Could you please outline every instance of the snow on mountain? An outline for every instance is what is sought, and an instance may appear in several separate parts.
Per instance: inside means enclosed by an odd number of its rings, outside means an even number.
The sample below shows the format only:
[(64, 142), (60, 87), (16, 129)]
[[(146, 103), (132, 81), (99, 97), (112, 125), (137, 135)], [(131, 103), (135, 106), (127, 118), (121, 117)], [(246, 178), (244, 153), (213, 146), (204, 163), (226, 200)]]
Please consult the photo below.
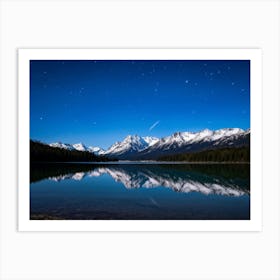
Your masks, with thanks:
[(149, 144), (148, 145), (148, 146), (152, 146), (153, 145), (159, 141), (159, 138), (147, 136), (142, 138), (144, 139), (144, 141)]
[(238, 135), (244, 133), (244, 130), (237, 128), (231, 128), (229, 129), (222, 129), (214, 131), (207, 129), (197, 132), (177, 132), (173, 134), (172, 135), (161, 139), (158, 143), (159, 146), (165, 146), (167, 147), (173, 145), (181, 146), (186, 144), (197, 143), (202, 141), (205, 142), (215, 141), (222, 138), (227, 137), (234, 135)]
[(207, 129), (197, 132), (177, 132), (169, 136), (162, 138), (152, 146), (148, 147), (144, 150), (140, 152), (137, 156), (142, 159), (152, 159), (163, 155), (170, 154), (190, 152), (200, 151), (208, 149), (228, 147), (249, 145), (249, 137), (250, 131), (248, 130), (245, 131), (241, 129), (237, 128), (225, 128), (227, 129), (211, 130)]
[(49, 144), (49, 146), (53, 147), (66, 149), (69, 150), (74, 150), (75, 148), (70, 144), (65, 144), (60, 142), (57, 142)]
[(103, 148), (90, 146), (88, 147), (88, 151), (94, 153), (98, 155), (100, 155), (104, 154), (105, 150), (101, 149)]
[(85, 151), (95, 153), (95, 154), (100, 155), (104, 153), (105, 151), (102, 149), (98, 147), (94, 147), (90, 146), (88, 147), (82, 143), (72, 144), (74, 145), (69, 144), (65, 144), (60, 142), (55, 142), (57, 143), (53, 143), (49, 144), (49, 146), (54, 147), (70, 150)]
[(185, 132), (177, 132), (169, 136), (165, 137), (159, 140), (161, 141), (155, 144), (159, 147), (164, 146), (167, 148), (173, 145), (181, 146), (183, 144), (194, 139), (196, 135), (197, 134)]
[(89, 148), (88, 149), (92, 152), (98, 152), (102, 149), (99, 147), (95, 147), (89, 146)]
[(249, 145), (250, 137), (250, 129), (245, 130), (238, 128), (223, 128), (225, 129), (213, 130), (205, 129), (198, 132), (176, 132), (171, 135), (160, 139), (155, 137), (147, 136), (143, 137), (136, 135), (129, 135), (122, 141), (116, 142), (106, 150), (99, 147), (91, 146), (87, 147), (83, 143), (79, 143), (72, 145), (59, 142), (50, 144), (50, 146), (62, 148), (70, 150), (86, 151), (94, 153), (97, 155), (103, 155), (120, 159), (153, 159), (159, 156), (167, 154), (188, 152), (193, 151), (199, 151), (207, 149)]
[(108, 150), (103, 153), (106, 155), (111, 155), (115, 156), (120, 155), (129, 154), (141, 151), (150, 146), (154, 145), (158, 140), (158, 138), (152, 137), (141, 137), (137, 135), (129, 135), (121, 142), (117, 142), (111, 146)]
[(74, 149), (78, 150), (79, 151), (88, 151), (88, 147), (87, 147), (82, 143), (76, 143), (78, 144), (73, 144)]
[(250, 128), (246, 130), (245, 131), (245, 135), (250, 134)]

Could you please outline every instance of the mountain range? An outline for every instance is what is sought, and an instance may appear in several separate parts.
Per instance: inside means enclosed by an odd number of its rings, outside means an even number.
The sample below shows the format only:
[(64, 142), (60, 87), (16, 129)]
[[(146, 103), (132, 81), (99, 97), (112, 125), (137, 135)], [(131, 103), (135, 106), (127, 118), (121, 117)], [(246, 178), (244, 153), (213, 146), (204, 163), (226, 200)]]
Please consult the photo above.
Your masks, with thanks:
[(224, 128), (226, 129), (213, 130), (205, 129), (198, 132), (177, 132), (169, 136), (161, 138), (153, 137), (149, 136), (143, 137), (136, 135), (128, 135), (123, 141), (119, 141), (110, 146), (107, 150), (94, 146), (90, 146), (88, 147), (82, 143), (72, 144), (74, 145), (59, 142), (48, 144), (52, 147), (57, 147), (70, 150), (86, 151), (98, 155), (102, 155), (122, 160), (150, 160), (167, 155), (203, 151), (212, 149), (216, 149), (232, 147), (241, 147), (250, 145), (250, 129), (245, 130), (238, 128)]

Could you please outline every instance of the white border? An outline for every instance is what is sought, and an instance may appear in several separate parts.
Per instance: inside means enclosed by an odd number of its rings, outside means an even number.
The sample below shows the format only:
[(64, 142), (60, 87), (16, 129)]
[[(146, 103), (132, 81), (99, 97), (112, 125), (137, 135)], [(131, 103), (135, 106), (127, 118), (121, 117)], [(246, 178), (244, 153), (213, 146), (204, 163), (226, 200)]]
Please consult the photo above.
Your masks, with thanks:
[[(262, 114), (262, 76), (261, 49), (18, 49), (18, 64), (19, 112), (18, 116), (19, 132), (18, 144), (19, 152), (18, 171), (19, 169), (18, 184), (18, 230), (21, 231), (261, 231), (262, 227)], [(173, 221), (132, 221), (100, 220), (94, 221), (90, 220), (29, 220), (29, 170), (29, 83), (29, 60), (47, 60), (119, 60), (123, 59), (172, 60), (251, 60), (251, 192), (250, 196), (251, 202), (251, 219), (242, 221), (195, 220)]]

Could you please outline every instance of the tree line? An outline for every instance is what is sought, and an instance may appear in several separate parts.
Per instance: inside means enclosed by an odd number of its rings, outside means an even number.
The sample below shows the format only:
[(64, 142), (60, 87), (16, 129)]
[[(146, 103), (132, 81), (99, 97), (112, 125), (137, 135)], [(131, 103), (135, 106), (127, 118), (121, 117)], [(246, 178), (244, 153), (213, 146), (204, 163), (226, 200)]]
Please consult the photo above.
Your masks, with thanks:
[(65, 149), (56, 147), (52, 147), (46, 144), (41, 143), (41, 142), (30, 140), (30, 161), (33, 162), (89, 162), (94, 161), (98, 162), (102, 161), (106, 161), (113, 160), (103, 156), (98, 156), (93, 153), (88, 152), (84, 151), (70, 150)]
[(250, 147), (241, 147), (239, 148), (231, 148), (215, 149), (204, 151), (188, 153), (167, 155), (159, 158), (157, 159), (160, 161), (175, 161), (198, 162), (246, 162), (246, 163), (250, 162)]

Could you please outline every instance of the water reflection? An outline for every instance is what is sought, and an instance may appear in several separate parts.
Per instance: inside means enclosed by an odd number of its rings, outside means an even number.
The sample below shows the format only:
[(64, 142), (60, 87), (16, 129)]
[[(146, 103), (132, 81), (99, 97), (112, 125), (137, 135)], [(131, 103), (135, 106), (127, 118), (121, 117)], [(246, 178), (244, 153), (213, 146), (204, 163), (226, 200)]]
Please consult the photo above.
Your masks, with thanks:
[(177, 220), (181, 219), (204, 220), (239, 220), (250, 219), (250, 166), (245, 164), (225, 165), (215, 164), (211, 165), (177, 164), (73, 164), (53, 163), (31, 165), (30, 182), (30, 209), (31, 219), (74, 219), (78, 220), (87, 219), (104, 219), (149, 220), (164, 219)]
[(148, 167), (119, 165), (112, 165), (114, 166), (102, 167), (97, 167), (90, 171), (84, 172), (79, 172), (49, 177), (48, 179), (58, 182), (64, 180), (71, 179), (80, 181), (88, 177), (98, 177), (107, 174), (111, 176), (116, 182), (121, 182), (127, 189), (165, 187), (173, 190), (173, 191), (186, 193), (193, 192), (199, 192), (206, 195), (211, 194), (215, 194), (233, 196), (240, 196), (245, 194), (249, 194), (249, 189), (244, 189), (245, 183), (243, 181), (243, 190), (240, 179), (239, 181), (206, 175), (202, 173), (186, 172), (176, 172), (176, 166), (172, 168), (163, 168), (159, 166), (153, 166), (149, 165)]

